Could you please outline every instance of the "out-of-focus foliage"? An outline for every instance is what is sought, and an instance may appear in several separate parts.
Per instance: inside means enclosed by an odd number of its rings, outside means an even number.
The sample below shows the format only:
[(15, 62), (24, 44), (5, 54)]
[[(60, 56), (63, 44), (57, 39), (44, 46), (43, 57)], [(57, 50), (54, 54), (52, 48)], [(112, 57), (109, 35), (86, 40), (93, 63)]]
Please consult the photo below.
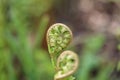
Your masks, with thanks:
[(34, 58), (35, 58), (35, 62), (37, 67), (36, 67), (38, 75), (39, 75), (40, 79), (41, 80), (46, 80), (44, 79), (51, 80), (53, 79), (53, 72), (54, 72), (52, 64), (51, 66), (50, 58), (48, 56), (46, 51), (42, 50), (36, 50)]
[[(48, 56), (48, 52), (41, 47), (42, 43), (45, 32), (46, 29), (50, 19), (49, 17), (50, 16), (45, 14), (51, 7), (53, 3), (53, 0), (0, 0), (0, 80), (53, 80), (54, 74), (53, 66), (52, 65), (50, 61), (50, 57)], [(88, 37), (85, 41), (84, 46), (82, 52), (80, 50), (80, 59), (79, 68), (75, 75), (76, 79), (77, 80), (119, 80), (119, 78), (114, 78), (112, 74), (114, 70), (116, 67), (116, 63), (112, 62), (112, 59), (111, 61), (107, 61), (106, 57), (102, 55), (102, 56), (98, 54), (102, 53), (101, 50), (104, 46), (105, 36), (101, 35), (96, 35), (98, 36), (93, 35), (92, 37)], [(117, 71), (120, 72), (120, 62), (117, 62)], [(120, 38), (118, 38), (118, 44), (117, 44), (119, 52), (120, 52)], [(59, 0), (56, 5), (62, 6), (63, 5), (59, 5), (60, 1), (61, 0)]]
[(38, 16), (42, 14), (42, 13), (46, 11), (52, 6), (52, 2), (54, 1), (50, 0), (20, 0), (22, 1), (16, 0), (10, 0), (10, 2), (12, 6), (15, 10), (17, 9), (18, 10), (19, 8), (19, 11), (32, 14), (33, 16), (37, 15)]
[[(97, 54), (103, 46), (104, 40), (105, 42), (105, 37), (102, 35), (95, 35), (89, 38), (85, 41), (85, 44), (82, 54), (80, 61), (80, 65), (79, 70), (77, 74), (78, 77), (76, 78), (79, 80), (94, 80), (92, 79), (97, 80), (109, 80), (109, 78), (114, 67), (115, 66), (111, 64), (113, 63), (109, 63), (104, 60), (104, 58), (101, 58), (99, 54), (98, 56)], [(94, 73), (95, 74), (91, 73), (92, 71), (93, 70), (96, 72)], [(93, 74), (93, 76), (91, 75), (92, 74)]]
[[(44, 14), (47, 10), (51, 8), (52, 4), (52, 0), (0, 0), (0, 80), (47, 80), (52, 80), (52, 76), (53, 72), (51, 64), (48, 56), (46, 51), (42, 49), (41, 45), (47, 25), (49, 21), (49, 16)], [(38, 23), (39, 22), (37, 26), (36, 23), (32, 21), (32, 18), (37, 16), (41, 18), (37, 18)], [(35, 37), (31, 37), (31, 34), (35, 33)], [(35, 29), (35, 27), (37, 31), (35, 32), (31, 29)], [(30, 40), (32, 39), (33, 41)]]

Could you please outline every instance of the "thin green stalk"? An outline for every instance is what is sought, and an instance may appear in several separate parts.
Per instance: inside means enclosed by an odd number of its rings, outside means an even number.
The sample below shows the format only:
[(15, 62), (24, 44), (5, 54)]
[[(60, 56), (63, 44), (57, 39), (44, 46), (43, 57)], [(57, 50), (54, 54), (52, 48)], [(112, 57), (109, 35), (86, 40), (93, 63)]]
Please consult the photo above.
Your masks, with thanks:
[(44, 35), (45, 31), (46, 31), (49, 20), (49, 16), (45, 15), (41, 18), (40, 22), (39, 27), (36, 34), (35, 42), (35, 46), (36, 48), (39, 44), (41, 46)]
[(6, 65), (7, 64), (8, 73), (9, 77), (9, 80), (17, 80), (17, 79), (13, 65), (13, 61), (12, 56), (14, 55), (10, 54), (10, 52), (9, 51), (5, 51), (5, 54), (7, 54), (6, 58), (7, 57), (6, 63), (7, 61)]

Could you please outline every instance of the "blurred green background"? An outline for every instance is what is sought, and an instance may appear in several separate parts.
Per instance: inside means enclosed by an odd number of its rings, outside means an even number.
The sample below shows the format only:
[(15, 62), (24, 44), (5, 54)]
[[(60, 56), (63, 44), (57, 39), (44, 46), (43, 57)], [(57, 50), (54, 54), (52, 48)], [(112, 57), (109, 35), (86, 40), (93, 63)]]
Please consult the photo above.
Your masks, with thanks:
[[(119, 6), (118, 2), (110, 0), (92, 0), (94, 1), (87, 0), (84, 2), (86, 0), (0, 0), (0, 80), (53, 80), (54, 78), (54, 69), (51, 63), (51, 61), (47, 48), (46, 39), (45, 37), (47, 29), (53, 24), (57, 22), (61, 22), (69, 26), (73, 32), (74, 37), (72, 42), (68, 48), (66, 48), (75, 51), (79, 56), (79, 67), (75, 74), (76, 80), (120, 80), (120, 26), (119, 22), (120, 24)], [(93, 4), (95, 8), (96, 4), (98, 9), (91, 8), (90, 6), (93, 6)], [(106, 15), (111, 18), (106, 19)], [(110, 19), (111, 21), (107, 23), (107, 20)], [(109, 25), (100, 25), (103, 24), (107, 24), (109, 23)], [(83, 4), (86, 6), (79, 6)], [(110, 8), (111, 11), (107, 10)], [(89, 20), (91, 21), (86, 21)], [(103, 28), (106, 27), (108, 28)]]

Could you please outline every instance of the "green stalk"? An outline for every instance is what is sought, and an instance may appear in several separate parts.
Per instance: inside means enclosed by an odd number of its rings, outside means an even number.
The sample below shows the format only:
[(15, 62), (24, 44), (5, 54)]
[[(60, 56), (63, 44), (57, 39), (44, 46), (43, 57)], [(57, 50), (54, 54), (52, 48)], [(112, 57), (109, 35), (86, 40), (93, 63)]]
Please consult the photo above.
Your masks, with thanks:
[(36, 48), (39, 44), (41, 46), (44, 35), (45, 31), (46, 31), (49, 20), (49, 17), (46, 15), (45, 15), (41, 18), (40, 22), (39, 27), (36, 34), (35, 42), (35, 46)]

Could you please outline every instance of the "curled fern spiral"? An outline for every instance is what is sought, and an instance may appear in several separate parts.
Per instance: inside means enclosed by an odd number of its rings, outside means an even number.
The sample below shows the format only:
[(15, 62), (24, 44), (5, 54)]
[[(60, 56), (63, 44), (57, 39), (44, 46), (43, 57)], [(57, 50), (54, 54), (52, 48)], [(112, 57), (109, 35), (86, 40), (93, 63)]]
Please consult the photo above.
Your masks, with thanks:
[(53, 25), (48, 29), (47, 36), (47, 41), (50, 49), (49, 52), (54, 54), (55, 52), (57, 54), (67, 47), (70, 42), (72, 39), (72, 33), (70, 29), (65, 25), (60, 23), (57, 23)]
[(47, 39), (48, 49), (48, 50), (50, 54), (53, 65), (54, 66), (56, 70), (56, 74), (54, 78), (56, 80), (74, 80), (74, 77), (71, 76), (76, 70), (78, 66), (78, 60), (79, 62), (77, 54), (73, 52), (68, 50), (66, 51), (64, 51), (67, 46), (68, 46), (71, 41), (73, 37), (72, 32), (67, 26), (61, 23), (57, 23), (53, 25), (48, 29), (46, 39)]
[(62, 80), (67, 77), (71, 75), (77, 70), (79, 61), (78, 58), (77, 54), (71, 51), (67, 50), (68, 51), (64, 51), (63, 54), (62, 52), (58, 58), (57, 62), (57, 66), (59, 70), (58, 71), (56, 75), (55, 76), (55, 80), (61, 80), (62, 78)]

